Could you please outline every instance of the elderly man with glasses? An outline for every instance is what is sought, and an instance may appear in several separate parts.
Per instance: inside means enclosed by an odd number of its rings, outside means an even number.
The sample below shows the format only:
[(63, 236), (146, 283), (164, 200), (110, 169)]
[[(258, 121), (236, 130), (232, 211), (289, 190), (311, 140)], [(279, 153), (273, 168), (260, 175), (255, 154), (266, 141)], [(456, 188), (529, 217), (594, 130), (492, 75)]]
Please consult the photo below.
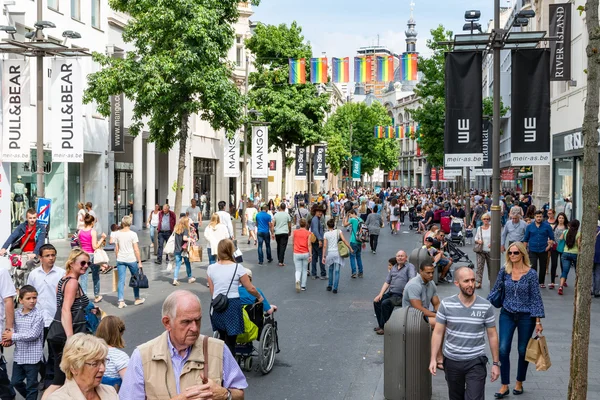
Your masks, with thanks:
[(527, 225), (521, 218), (520, 212), (513, 212), (511, 208), (510, 219), (506, 224), (503, 229), (501, 237), (501, 251), (505, 252), (506, 248), (515, 242), (521, 242), (525, 236), (525, 232)]

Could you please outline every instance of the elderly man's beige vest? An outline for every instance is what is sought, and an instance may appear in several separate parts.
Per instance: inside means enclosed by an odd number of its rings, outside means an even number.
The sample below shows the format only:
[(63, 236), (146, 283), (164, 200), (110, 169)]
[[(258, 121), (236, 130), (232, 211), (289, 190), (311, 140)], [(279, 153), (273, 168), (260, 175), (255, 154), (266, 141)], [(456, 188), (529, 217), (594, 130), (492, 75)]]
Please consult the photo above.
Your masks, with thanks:
[[(171, 355), (167, 339), (168, 331), (158, 337), (138, 347), (140, 354), (143, 368), (146, 399), (168, 400), (177, 395), (177, 391), (171, 359)], [(180, 390), (182, 394), (187, 387), (201, 384), (204, 373), (205, 358), (203, 352), (203, 336), (200, 336), (191, 349), (188, 357), (182, 369), (180, 379)], [(218, 339), (208, 338), (208, 363), (209, 377), (221, 386), (223, 377), (223, 356), (224, 342)]]

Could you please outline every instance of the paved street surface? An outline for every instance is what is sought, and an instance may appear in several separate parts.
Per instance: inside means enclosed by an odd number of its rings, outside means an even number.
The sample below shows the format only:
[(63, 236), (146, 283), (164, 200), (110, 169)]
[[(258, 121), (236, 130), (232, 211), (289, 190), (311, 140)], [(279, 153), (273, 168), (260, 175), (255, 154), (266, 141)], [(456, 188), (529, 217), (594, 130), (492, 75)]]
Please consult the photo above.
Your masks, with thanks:
[[(278, 267), (276, 262), (258, 267), (255, 247), (246, 245), (246, 238), (240, 236), (238, 223), (238, 237), (245, 261), (244, 266), (253, 270), (254, 284), (264, 291), (269, 301), (279, 307), (276, 317), (279, 325), (279, 340), (281, 351), (276, 357), (274, 369), (269, 375), (263, 376), (258, 372), (247, 373), (249, 387), (246, 392), (246, 399), (351, 399), (356, 400), (383, 399), (383, 336), (378, 336), (372, 331), (375, 324), (372, 302), (379, 290), (387, 271), (387, 261), (399, 248), (409, 252), (421, 241), (421, 237), (408, 230), (392, 237), (387, 229), (382, 230), (377, 254), (373, 255), (368, 250), (363, 252), (365, 279), (350, 279), (349, 259), (342, 270), (338, 295), (326, 291), (327, 281), (308, 279), (307, 292), (295, 293), (291, 241), (286, 254), (286, 267)], [(524, 394), (518, 399), (566, 399), (568, 383), (573, 300), (573, 285), (565, 289), (565, 296), (558, 296), (556, 291), (545, 289), (543, 295), (546, 312), (544, 326), (553, 365), (549, 371), (537, 372), (530, 366)], [(116, 293), (111, 293), (112, 279), (109, 275), (102, 275), (102, 293), (105, 299), (98, 305), (109, 314), (121, 316), (126, 322), (126, 350), (130, 355), (136, 346), (160, 334), (163, 330), (161, 322), (161, 306), (164, 299), (175, 288), (171, 285), (172, 275), (164, 270), (166, 262), (161, 267), (150, 261), (144, 263), (146, 273), (150, 279), (150, 289), (141, 291), (147, 302), (139, 307), (134, 307), (131, 288), (125, 290), (128, 308), (118, 310)], [(600, 300), (594, 299), (592, 307), (592, 318), (588, 399), (600, 399)], [(193, 264), (193, 272), (198, 282), (189, 285), (182, 279), (180, 289), (191, 289), (199, 295), (203, 305), (202, 334), (211, 334), (208, 308), (210, 297), (206, 282), (206, 252), (204, 262)], [(433, 378), (433, 399), (447, 399), (447, 390), (443, 374)], [(64, 265), (69, 248), (68, 243), (57, 241), (60, 265)], [(442, 284), (437, 287), (442, 298), (457, 293), (454, 285)], [(516, 373), (516, 334), (512, 354), (511, 391)], [(486, 398), (491, 399), (501, 384), (487, 382)], [(142, 244), (149, 243), (148, 231), (139, 232)], [(489, 291), (487, 285), (477, 293), (485, 297)], [(574, 272), (571, 272), (569, 283), (574, 284)], [(475, 261), (475, 255), (469, 250), (470, 259)], [(12, 360), (11, 350), (6, 359)], [(273, 255), (276, 248), (272, 241)]]

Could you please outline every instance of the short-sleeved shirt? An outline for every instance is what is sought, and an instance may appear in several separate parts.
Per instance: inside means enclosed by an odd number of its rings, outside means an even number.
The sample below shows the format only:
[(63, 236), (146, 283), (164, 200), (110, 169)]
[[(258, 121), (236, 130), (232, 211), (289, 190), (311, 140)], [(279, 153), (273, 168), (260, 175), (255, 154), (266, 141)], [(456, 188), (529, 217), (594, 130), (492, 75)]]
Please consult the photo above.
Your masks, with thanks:
[(5, 305), (3, 300), (7, 298), (13, 298), (16, 294), (16, 290), (8, 270), (4, 268), (0, 268), (0, 328), (3, 333), (5, 326)]
[(433, 297), (437, 296), (437, 289), (435, 284), (432, 280), (426, 283), (425, 284), (420, 274), (418, 274), (407, 283), (404, 289), (402, 304), (403, 307), (407, 307), (411, 306), (410, 300), (421, 300), (423, 308), (429, 309)]
[(308, 238), (312, 233), (306, 229), (296, 229), (293, 234), (293, 253), (298, 254), (304, 254), (309, 253)]
[[(573, 247), (569, 248), (565, 243), (564, 249), (564, 253), (577, 254), (578, 254), (579, 251), (578, 246), (578, 239), (580, 238), (581, 232), (577, 232)], [(564, 232), (564, 238), (566, 241), (566, 235), (567, 237), (568, 230), (567, 230), (565, 231)]]
[(182, 252), (182, 248), (184, 243), (185, 243), (184, 238), (184, 236), (189, 236), (189, 231), (188, 229), (184, 229), (182, 233), (180, 234), (175, 233), (174, 248), (174, 253), (178, 253)]
[(477, 295), (475, 301), (470, 307), (465, 307), (456, 295), (443, 299), (441, 302), (436, 315), (436, 322), (446, 325), (446, 331), (443, 348), (443, 353), (445, 357), (456, 361), (471, 360), (481, 356), (485, 355), (485, 343), (486, 329), (491, 328), (495, 326), (495, 314), (490, 302)]
[(138, 236), (136, 232), (130, 231), (119, 231), (117, 232), (113, 232), (112, 236), (115, 242), (119, 247), (117, 261), (128, 262), (137, 262), (134, 250), (134, 244), (139, 242)]
[(270, 229), (269, 224), (272, 220), (272, 218), (270, 214), (266, 212), (262, 211), (256, 215), (256, 217), (257, 229), (258, 233), (269, 233)]
[(198, 223), (198, 216), (201, 211), (200, 207), (196, 206), (197, 207), (188, 207), (186, 211), (186, 212), (193, 223)]
[(338, 253), (338, 247), (337, 243), (340, 238), (340, 231), (336, 229), (337, 230), (328, 231), (324, 233), (324, 237), (327, 241), (327, 254), (331, 253), (332, 252)]
[(389, 286), (389, 292), (398, 295), (402, 295), (404, 291), (406, 285), (410, 280), (416, 276), (416, 270), (413, 264), (406, 262), (404, 266), (398, 269), (398, 265), (393, 266), (391, 270), (389, 271), (385, 281)]
[(104, 376), (111, 378), (120, 378), (119, 371), (127, 367), (129, 363), (129, 356), (123, 351), (117, 348), (109, 347), (106, 366)]
[(274, 230), (275, 234), (290, 234), (288, 225), (291, 221), (291, 218), (288, 212), (284, 211), (280, 211), (275, 214), (274, 219)]
[(350, 223), (351, 227), (351, 235), (350, 242), (353, 243), (359, 243), (356, 238), (356, 234), (358, 230), (359, 223), (359, 219), (357, 218), (350, 218), (348, 222)]
[[(238, 288), (240, 284), (239, 279), (247, 273), (242, 264), (237, 263), (237, 272), (235, 263), (229, 264), (224, 264), (217, 263), (209, 265), (207, 270), (207, 274), (212, 280), (214, 287), (212, 298), (214, 299), (218, 294), (222, 294), (227, 295), (228, 298), (239, 298)], [(231, 282), (231, 288), (228, 290)]]

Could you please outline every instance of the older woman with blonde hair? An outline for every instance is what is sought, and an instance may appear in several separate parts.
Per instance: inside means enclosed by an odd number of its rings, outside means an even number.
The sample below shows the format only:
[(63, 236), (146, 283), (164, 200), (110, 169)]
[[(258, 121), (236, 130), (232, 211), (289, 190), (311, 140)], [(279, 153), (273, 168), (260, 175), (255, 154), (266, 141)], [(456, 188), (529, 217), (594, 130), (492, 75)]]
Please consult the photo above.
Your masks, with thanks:
[(81, 332), (70, 337), (66, 343), (60, 367), (66, 377), (64, 385), (59, 389), (48, 396), (48, 400), (87, 399), (112, 400), (118, 400), (118, 396), (114, 388), (110, 386), (101, 384), (102, 379), (105, 371), (106, 359), (108, 352), (108, 348), (104, 340)]

